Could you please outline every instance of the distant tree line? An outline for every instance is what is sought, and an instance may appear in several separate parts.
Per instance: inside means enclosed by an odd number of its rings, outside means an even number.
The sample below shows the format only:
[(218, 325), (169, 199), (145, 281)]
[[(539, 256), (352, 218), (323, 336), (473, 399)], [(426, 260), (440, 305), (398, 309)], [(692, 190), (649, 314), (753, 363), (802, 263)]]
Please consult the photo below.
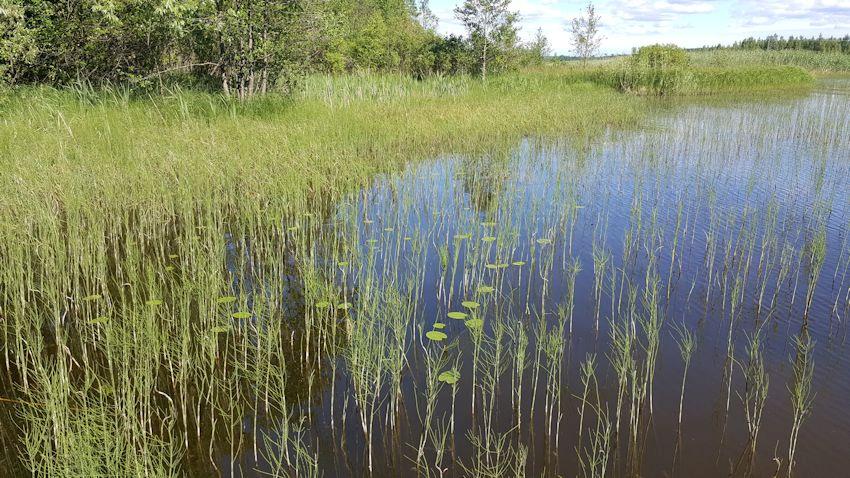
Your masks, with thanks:
[(751, 50), (806, 50), (820, 52), (845, 53), (850, 54), (850, 34), (843, 37), (825, 37), (821, 36), (815, 37), (792, 36), (786, 37), (774, 34), (761, 39), (751, 37), (738, 42), (733, 43), (730, 47), (724, 47), (720, 45), (712, 47), (707, 47), (704, 49), (718, 49), (727, 48)]
[[(544, 37), (524, 45), (517, 37), (516, 14), (508, 10), (509, 0), (468, 0), (457, 9), (465, 12), (469, 36), (442, 36), (436, 33), (436, 19), (424, 0), (0, 0), (0, 83), (19, 84), (128, 83), (143, 87), (176, 76), (243, 98), (271, 91), (290, 91), (305, 74), (373, 70), (401, 72), (413, 75), (480, 73), (510, 69), (526, 63), (541, 61), (548, 48)], [(486, 16), (496, 2), (501, 16)], [(486, 25), (476, 22), (476, 18), (488, 21)]]

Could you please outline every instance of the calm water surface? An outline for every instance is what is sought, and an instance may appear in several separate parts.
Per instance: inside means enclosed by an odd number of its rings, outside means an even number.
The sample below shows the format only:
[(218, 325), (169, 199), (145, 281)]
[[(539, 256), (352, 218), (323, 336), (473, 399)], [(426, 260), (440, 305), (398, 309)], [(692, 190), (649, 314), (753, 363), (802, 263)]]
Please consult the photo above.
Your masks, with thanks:
[[(388, 388), (379, 393), (373, 429), (373, 466), (376, 477), (413, 473), (426, 417), (427, 357), (445, 357), (442, 371), (457, 367), (457, 385), (443, 385), (430, 419), (435, 429), (449, 429), (443, 446), (426, 439), (424, 457), (430, 476), (467, 476), (480, 456), (513, 468), (520, 463), (528, 476), (579, 476), (591, 455), (598, 425), (610, 423), (607, 469), (609, 476), (771, 476), (779, 469), (786, 475), (793, 414), (789, 390), (794, 382), (794, 363), (801, 363), (794, 338), (810, 339), (814, 345), (813, 406), (799, 433), (795, 476), (846, 476), (850, 467), (850, 369), (847, 339), (850, 285), (850, 80), (824, 80), (814, 91), (794, 96), (700, 100), (659, 105), (648, 126), (638, 131), (614, 131), (586, 143), (526, 139), (512, 149), (475, 157), (447, 156), (413, 164), (400, 174), (376, 178), (370, 187), (339, 202), (328, 219), (326, 244), (316, 246), (328, 270), (353, 303), (377, 296), (400, 296), (413, 306), (403, 329), (408, 343), (397, 402)], [(309, 417), (305, 440), (317, 453), (324, 476), (367, 475), (367, 447), (359, 417), (360, 405), (346, 355), (327, 358), (318, 393), (298, 405), (299, 414)], [(753, 457), (750, 451), (746, 398), (752, 386), (750, 343), (758, 336), (768, 387)], [(615, 367), (612, 327), (635, 332), (631, 355), (638, 371), (621, 395)], [(677, 422), (684, 367), (677, 339), (684, 328), (694, 333), (696, 348), (688, 370), (681, 427)], [(386, 326), (355, 305), (348, 328)], [(655, 372), (632, 415), (629, 411), (647, 366)], [(482, 338), (475, 340), (474, 325), (447, 317), (453, 310), (481, 320)], [(581, 365), (594, 356), (595, 379), (585, 394)], [(650, 317), (659, 327), (655, 367), (646, 364), (652, 348)], [(247, 475), (258, 467), (249, 450), (235, 459)], [(528, 337), (523, 366), (517, 366), (519, 336)], [(448, 338), (436, 343), (424, 334), (440, 329)], [(500, 453), (482, 456), (481, 441)], [(230, 456), (220, 456), (221, 468), (229, 469)], [(498, 377), (496, 387), (488, 386), (487, 376)], [(495, 374), (491, 358), (499, 353)]]

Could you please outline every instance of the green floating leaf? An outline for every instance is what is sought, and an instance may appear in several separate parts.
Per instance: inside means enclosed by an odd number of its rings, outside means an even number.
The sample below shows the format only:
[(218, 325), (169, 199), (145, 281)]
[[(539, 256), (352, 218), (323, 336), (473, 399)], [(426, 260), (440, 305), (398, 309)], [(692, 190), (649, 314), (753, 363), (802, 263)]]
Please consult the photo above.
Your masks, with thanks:
[(242, 320), (251, 318), (253, 314), (251, 312), (245, 311), (240, 311), (233, 314), (232, 313), (232, 318)]
[(477, 289), (478, 292), (483, 294), (487, 294), (491, 293), (495, 291), (494, 287), (490, 286), (482, 285), (484, 286), (479, 286)]
[(105, 316), (101, 316), (91, 320), (89, 320), (90, 325), (91, 324), (102, 324), (106, 323), (109, 319), (109, 318)]
[(146, 305), (152, 307), (156, 307), (162, 305), (163, 301), (158, 299), (152, 299), (154, 300), (150, 300), (146, 301)]
[(443, 340), (447, 338), (446, 334), (440, 331), (434, 330), (433, 330), (426, 333), (426, 337), (431, 340), (434, 341), (438, 342)]
[(236, 302), (237, 298), (234, 296), (223, 296), (216, 299), (217, 304), (232, 304), (232, 303)]
[(438, 375), (438, 380), (447, 384), (452, 385), (456, 384), (460, 378), (460, 374), (458, 370), (452, 369), (453, 370), (444, 371)]
[(83, 298), (82, 299), (83, 302), (90, 302), (99, 300), (103, 297), (99, 294), (92, 294), (94, 295), (90, 295)]
[(171, 265), (169, 265), (165, 267), (165, 271), (170, 272), (174, 271), (175, 270), (175, 266)]
[(526, 262), (524, 261), (514, 261), (513, 264), (514, 266), (518, 266), (520, 267), (526, 265)]
[(437, 322), (433, 324), (434, 329), (443, 330), (446, 326), (446, 324), (438, 322)]
[(337, 304), (337, 309), (342, 310), (347, 310), (351, 308), (352, 306), (352, 304), (348, 302), (345, 302), (338, 305)]
[(472, 310), (476, 309), (481, 305), (477, 302), (473, 301), (463, 301), (461, 305), (466, 308)]
[(495, 264), (486, 264), (485, 267), (486, 268), (490, 270), (494, 270), (498, 268), (499, 267)]
[(383, 230), (386, 232), (393, 232), (394, 230), (394, 228), (390, 227), (388, 227)]
[(411, 241), (412, 239), (412, 237), (408, 236), (406, 236), (402, 239), (405, 241)]
[(482, 238), (482, 241), (486, 243), (491, 243), (495, 241), (496, 239), (496, 237), (492, 236), (487, 236)]
[(349, 264), (349, 262), (345, 261), (340, 261), (339, 263), (338, 261), (338, 266), (342, 268), (347, 267)]
[(232, 328), (230, 325), (223, 325), (219, 326), (216, 326), (211, 329), (212, 332), (216, 334), (229, 332)]
[(175, 254), (171, 254), (167, 257), (169, 257), (169, 259), (175, 259), (179, 258), (179, 255)]
[(330, 303), (329, 301), (320, 301), (316, 303), (315, 306), (320, 309), (325, 309), (329, 308), (331, 304)]
[(483, 326), (483, 320), (478, 318), (474, 318), (465, 322), (466, 326), (471, 329), (474, 330), (480, 330)]
[(466, 319), (468, 315), (464, 312), (456, 311), (452, 311), (447, 314), (449, 318), (457, 320), (462, 320)]
[(541, 245), (545, 245), (553, 243), (552, 242), (552, 240), (547, 238), (541, 238), (536, 240), (536, 242)]

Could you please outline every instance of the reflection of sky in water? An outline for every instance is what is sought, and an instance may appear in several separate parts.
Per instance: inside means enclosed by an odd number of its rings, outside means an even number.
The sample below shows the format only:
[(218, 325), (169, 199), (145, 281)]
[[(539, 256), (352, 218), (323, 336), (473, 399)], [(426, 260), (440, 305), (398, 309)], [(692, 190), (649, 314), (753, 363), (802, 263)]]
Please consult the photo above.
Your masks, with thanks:
[[(732, 410), (721, 452), (725, 387), (723, 380), (731, 282), (723, 283), (724, 256), (733, 271), (750, 264), (742, 286), (744, 299), (734, 325), (735, 358), (744, 361), (747, 341), (768, 314), (756, 308), (762, 285), (758, 273), (766, 229), (776, 241), (761, 266), (768, 277), (764, 291), (767, 303), (779, 292), (763, 336), (770, 388), (759, 445), (758, 474), (772, 473), (774, 447), (783, 457), (792, 416), (788, 396), (790, 338), (801, 330), (808, 266), (797, 267), (807, 245), (823, 226), (827, 235), (826, 259), (809, 316), (810, 333), (816, 342), (815, 411), (800, 433), (798, 476), (825, 476), (850, 467), (850, 459), (839, 444), (850, 440), (850, 368), (844, 343), (850, 259), (848, 204), (850, 200), (850, 100), (846, 82), (832, 82), (810, 96), (769, 101), (727, 101), (721, 105), (690, 103), (661, 112), (645, 132), (613, 132), (587, 148), (567, 142), (522, 141), (514, 150), (475, 158), (448, 156), (417, 164), (396, 175), (376, 178), (369, 189), (340, 202), (329, 224), (344, 240), (359, 244), (351, 254), (377, 270), (380, 287), (392, 286), (418, 297), (416, 320), (427, 331), (435, 321), (445, 322), (450, 340), (459, 337), (464, 354), (472, 346), (463, 322), (446, 319), (446, 315), (496, 274), (504, 274), (500, 296), (510, 303), (511, 320), (530, 320), (528, 312), (540, 311), (540, 294), (548, 290), (547, 319), (554, 324), (558, 304), (564, 302), (569, 264), (578, 259), (582, 269), (576, 281), (574, 331), (564, 363), (565, 394), (576, 394), (580, 383), (578, 364), (589, 353), (596, 353), (603, 396), (610, 401), (617, 385), (607, 363), (609, 319), (612, 315), (611, 283), (605, 283), (597, 334), (594, 289), (594, 251), (605, 251), (635, 286), (642, 287), (648, 262), (647, 247), (656, 247), (662, 292), (666, 292), (671, 271), (670, 302), (662, 304), (666, 320), (655, 384), (654, 410), (644, 471), (649, 477), (671, 471), (682, 366), (670, 325), (683, 322), (697, 332), (698, 346), (690, 371), (685, 407), (685, 440), (677, 471), (693, 476), (713, 476), (726, 472), (746, 442), (746, 430), (738, 396), (732, 396)], [(562, 472), (579, 470), (575, 457), (576, 401), (566, 399), (557, 466)], [(415, 423), (416, 383), (423, 374), (418, 343), (409, 351), (412, 375), (403, 382), (405, 398)], [(330, 453), (337, 445), (321, 430), (314, 430), (328, 474), (343, 476), (348, 472)], [(783, 247), (793, 252), (793, 271), (778, 292), (775, 284)], [(451, 279), (443, 277), (440, 254), (445, 245), (449, 264), (456, 253), (463, 270)], [(544, 446), (539, 440), (530, 442), (530, 476), (542, 470)], [(498, 420), (500, 432), (512, 428), (509, 393), (503, 390)], [(545, 279), (529, 267), (551, 255), (554, 266)], [(345, 435), (348, 448), (363, 447), (363, 437), (355, 430)], [(456, 444), (459, 457), (469, 456), (473, 451), (459, 431)], [(671, 268), (671, 246), (679, 217), (678, 262)], [(462, 356), (461, 383), (471, 377), (471, 357)], [(464, 431), (471, 423), (467, 406), (457, 418), (457, 428)], [(509, 266), (495, 271), (482, 267), (480, 250), (490, 250), (483, 261)], [(367, 274), (362, 269), (348, 278), (354, 292)], [(416, 444), (419, 425), (413, 423), (402, 438)], [(469, 404), (470, 387), (461, 385), (457, 402)], [(623, 261), (628, 237), (633, 240), (633, 262)], [(732, 390), (742, 390), (744, 378), (736, 367)], [(325, 426), (331, 419), (326, 402), (318, 412)], [(707, 250), (713, 244), (715, 253), (710, 282)], [(351, 392), (339, 385), (337, 404)], [(543, 414), (535, 414), (536, 427), (543, 428)], [(421, 281), (422, 291), (403, 281)], [(541, 238), (555, 239), (551, 245), (538, 243)], [(412, 275), (385, 272), (397, 268)], [(614, 299), (623, 294), (616, 284)], [(454, 292), (449, 304), (446, 290)]]

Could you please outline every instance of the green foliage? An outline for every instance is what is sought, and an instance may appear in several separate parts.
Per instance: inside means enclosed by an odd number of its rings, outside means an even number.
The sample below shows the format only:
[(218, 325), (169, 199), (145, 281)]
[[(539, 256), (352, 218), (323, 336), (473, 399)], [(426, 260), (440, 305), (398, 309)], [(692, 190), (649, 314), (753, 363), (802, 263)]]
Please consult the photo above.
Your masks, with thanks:
[(630, 58), (628, 69), (624, 73), (621, 82), (622, 88), (626, 90), (658, 95), (667, 95), (685, 89), (691, 80), (690, 72), (688, 68), (689, 60), (685, 51), (674, 45), (663, 45), (657, 44), (639, 48)]
[(792, 66), (815, 72), (838, 73), (850, 72), (850, 54), (831, 52), (819, 52), (803, 50), (754, 50), (732, 49), (714, 49), (689, 52), (693, 66), (719, 68), (727, 68), (767, 66)]

